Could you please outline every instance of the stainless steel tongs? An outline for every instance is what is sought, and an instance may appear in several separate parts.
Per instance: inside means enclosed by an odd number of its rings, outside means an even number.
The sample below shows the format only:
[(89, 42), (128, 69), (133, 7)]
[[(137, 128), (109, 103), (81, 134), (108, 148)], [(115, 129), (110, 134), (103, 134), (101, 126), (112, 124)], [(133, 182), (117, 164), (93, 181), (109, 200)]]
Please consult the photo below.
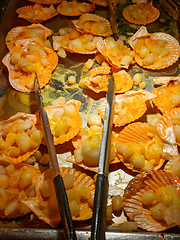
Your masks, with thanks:
[(75, 240), (77, 239), (69, 207), (68, 200), (67, 196), (62, 177), (60, 171), (57, 158), (56, 153), (55, 147), (53, 141), (53, 137), (51, 132), (47, 114), (45, 109), (43, 105), (40, 89), (38, 79), (36, 73), (35, 75), (34, 88), (39, 109), (40, 115), (43, 125), (43, 127), (47, 144), (48, 150), (50, 157), (51, 163), (54, 179), (54, 184), (58, 205), (59, 211), (66, 239), (71, 240)]

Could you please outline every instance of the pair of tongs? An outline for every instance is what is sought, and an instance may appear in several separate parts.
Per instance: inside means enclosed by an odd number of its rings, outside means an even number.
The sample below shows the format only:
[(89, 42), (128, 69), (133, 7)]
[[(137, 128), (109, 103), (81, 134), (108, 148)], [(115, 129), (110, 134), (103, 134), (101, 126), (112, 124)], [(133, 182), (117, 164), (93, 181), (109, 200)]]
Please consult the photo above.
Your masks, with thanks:
[(53, 141), (53, 137), (51, 132), (47, 114), (45, 108), (44, 108), (40, 90), (38, 79), (36, 74), (35, 73), (35, 78), (34, 85), (35, 93), (39, 109), (40, 116), (42, 121), (47, 145), (49, 154), (50, 157), (54, 180), (54, 185), (57, 199), (59, 211), (64, 232), (66, 239), (71, 240), (75, 240), (77, 239), (76, 234), (73, 223), (70, 210), (69, 207), (68, 200), (67, 196), (62, 177), (61, 176), (60, 170), (57, 159), (55, 147)]
[(107, 202), (108, 190), (109, 182), (108, 184), (109, 166), (110, 151), (111, 143), (111, 138), (113, 121), (114, 103), (114, 91), (115, 93), (114, 79), (112, 75), (112, 73), (109, 77), (109, 82), (107, 96), (106, 94), (107, 103), (105, 111), (104, 118), (102, 138), (100, 154), (98, 172), (96, 183), (95, 196), (94, 198), (93, 213), (91, 229), (91, 240), (104, 240), (105, 238), (106, 224), (106, 214)]

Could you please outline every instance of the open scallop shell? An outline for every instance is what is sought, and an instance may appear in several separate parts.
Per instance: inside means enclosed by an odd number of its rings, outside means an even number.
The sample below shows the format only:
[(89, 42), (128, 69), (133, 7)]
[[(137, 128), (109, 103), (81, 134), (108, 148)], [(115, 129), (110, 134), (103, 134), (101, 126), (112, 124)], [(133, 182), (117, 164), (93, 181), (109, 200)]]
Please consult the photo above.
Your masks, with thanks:
[[(57, 207), (58, 206), (52, 207), (50, 206), (47, 199), (43, 199), (40, 190), (41, 185), (43, 184), (45, 180), (50, 179), (53, 181), (53, 177), (52, 170), (50, 169), (46, 171), (37, 179), (35, 187), (36, 191), (36, 197), (25, 197), (21, 194), (21, 201), (35, 213), (39, 219), (45, 222), (51, 226), (51, 227), (56, 228), (60, 221), (59, 211)], [(59, 169), (63, 178), (68, 173), (73, 175), (74, 177), (74, 188), (78, 190), (82, 186), (84, 186), (90, 189), (92, 198), (94, 197), (95, 185), (94, 181), (91, 177), (84, 173), (73, 168), (67, 168), (63, 167)], [(88, 205), (87, 201), (83, 202), (81, 202), (80, 211), (80, 215), (77, 217), (73, 217), (74, 222), (75, 221), (79, 221), (86, 220), (92, 217), (92, 210)]]
[[(35, 71), (36, 72), (38, 77), (40, 88), (44, 87), (49, 81), (51, 77), (52, 72), (55, 68), (58, 62), (58, 57), (56, 53), (51, 49), (45, 46), (40, 38), (28, 38), (30, 39), (25, 39), (17, 40), (15, 45), (8, 54), (4, 57), (2, 61), (3, 63), (7, 68), (9, 72), (9, 81), (12, 87), (19, 91), (24, 92), (30, 92), (34, 91), (34, 87), (33, 87), (35, 75)], [(26, 58), (27, 55), (33, 56), (37, 59), (35, 63), (30, 61), (31, 64), (30, 69), (26, 69), (26, 71), (23, 71), (23, 68), (18, 66), (18, 68), (16, 71), (15, 67), (17, 64), (13, 65), (11, 61), (11, 56), (12, 58), (13, 53), (20, 53), (22, 59)], [(37, 45), (41, 51), (33, 51), (28, 48), (32, 45)], [(46, 64), (44, 66), (42, 63), (43, 59), (44, 60)]]
[[(87, 13), (91, 12), (95, 10), (95, 5), (93, 4), (88, 3), (84, 2), (79, 2), (75, 0), (71, 2), (65, 1), (64, 1), (57, 7), (57, 11), (62, 15), (67, 16), (79, 16), (85, 13)], [(67, 2), (66, 3), (66, 4), (63, 3)]]
[(32, 24), (28, 26), (19, 26), (14, 28), (9, 31), (6, 37), (5, 41), (7, 46), (9, 50), (11, 50), (15, 44), (15, 41), (19, 39), (31, 38), (32, 36), (31, 32), (32, 33), (33, 32), (37, 33), (37, 35), (42, 37), (44, 43), (51, 34), (52, 36), (53, 31), (40, 24)]
[[(85, 138), (94, 136), (95, 135), (99, 135), (101, 140), (102, 133), (102, 129), (101, 127), (95, 128), (97, 127), (89, 127), (91, 128), (86, 127), (85, 128), (81, 128), (77, 136), (73, 139), (72, 138), (72, 143), (76, 150), (77, 149), (81, 149), (82, 141), (81, 139), (85, 139)], [(65, 160), (79, 166), (87, 170), (89, 170), (97, 173), (98, 171), (98, 166), (87, 166), (87, 165), (83, 160), (83, 156), (81, 162), (77, 162), (74, 155), (70, 156)], [(113, 147), (114, 153), (114, 157), (109, 163), (110, 165), (116, 163), (117, 163), (120, 161), (117, 156), (115, 147), (117, 140), (117, 135), (113, 130), (112, 132), (111, 143), (114, 148)], [(92, 157), (93, 159), (93, 155), (92, 153)]]
[[(119, 95), (115, 96), (114, 115), (113, 122), (115, 126), (123, 126), (139, 118), (145, 113), (147, 109), (146, 105), (146, 101), (155, 97), (156, 95), (153, 94), (149, 92), (143, 90), (141, 91), (130, 91), (121, 95)], [(103, 120), (104, 117), (105, 109), (107, 104), (107, 100), (105, 99), (101, 104), (99, 108), (99, 114)]]
[(30, 2), (39, 3), (45, 5), (55, 5), (59, 4), (64, 0), (29, 0)]
[[(170, 77), (169, 79), (165, 78), (164, 81), (165, 85), (158, 87), (153, 90), (153, 92), (156, 96), (153, 100), (153, 102), (162, 113), (165, 113), (170, 111), (171, 109), (180, 107), (180, 78), (178, 77)], [(162, 83), (163, 81), (163, 77), (161, 78), (155, 78), (155, 81), (154, 79), (152, 80), (156, 82), (154, 83)]]
[[(145, 164), (143, 167), (139, 167), (139, 168), (135, 167), (131, 161), (126, 159), (120, 154), (120, 158), (126, 167), (134, 171), (140, 172), (145, 171), (146, 167), (149, 170), (153, 169), (156, 170), (160, 168), (163, 164), (165, 162), (165, 158), (163, 156), (163, 151), (165, 147), (156, 128), (152, 125), (148, 123), (135, 122), (130, 124), (123, 129), (119, 134), (117, 141), (118, 142), (125, 146), (126, 146), (131, 143), (132, 143), (137, 146), (137, 153), (138, 153), (142, 154), (141, 146), (143, 145), (143, 155), (145, 158)], [(159, 148), (158, 152), (159, 156), (155, 158), (153, 144), (155, 144)], [(146, 153), (148, 153), (148, 158), (147, 160)], [(156, 160), (154, 161), (150, 163), (152, 159)], [(152, 154), (150, 156), (150, 152), (151, 150)], [(138, 149), (139, 145), (140, 149)]]
[[(9, 164), (6, 163), (1, 161), (0, 164), (1, 171), (0, 176), (4, 175), (7, 176), (8, 176), (8, 182), (9, 181), (4, 189), (1, 186), (1, 199), (3, 199), (3, 194), (5, 194), (7, 198), (6, 201), (7, 199), (6, 207), (8, 203), (9, 204), (13, 203), (13, 201), (18, 202), (19, 205), (20, 199), (20, 195), (22, 191), (28, 191), (29, 188), (31, 190), (34, 186), (35, 181), (36, 181), (41, 174), (39, 170), (33, 166), (28, 164), (18, 163), (20, 164), (13, 164), (14, 169), (12, 175), (10, 176), (9, 177), (7, 173), (6, 168)], [(32, 176), (32, 183), (28, 186), (22, 189), (22, 186), (21, 189), (18, 183), (19, 180), (17, 172), (21, 172), (19, 171), (27, 171), (31, 172)], [(4, 209), (1, 209), (0, 213), (0, 217), (3, 218), (9, 218), (7, 219), (21, 217), (27, 214), (28, 212), (27, 210), (27, 213), (20, 212), (17, 206), (17, 209), (16, 209), (7, 215), (7, 212), (5, 215)], [(15, 184), (14, 185), (14, 186), (11, 185)]]
[[(52, 18), (58, 14), (57, 10), (55, 9), (53, 5), (46, 7), (40, 4), (34, 4), (36, 5), (31, 5), (22, 7), (16, 10), (17, 13), (19, 18), (23, 18), (32, 23), (40, 23)], [(47, 11), (48, 10), (50, 11)]]
[(54, 143), (55, 145), (64, 143), (64, 142), (68, 141), (77, 135), (82, 124), (82, 119), (79, 113), (79, 109), (81, 105), (81, 102), (76, 100), (69, 100), (69, 101), (65, 103), (68, 105), (73, 105), (75, 109), (75, 113), (73, 117), (71, 119), (71, 125), (70, 125), (66, 134), (60, 135), (59, 136), (55, 135), (55, 129), (61, 123), (60, 119), (55, 121), (53, 119), (53, 115), (58, 111), (64, 112), (63, 111), (63, 103), (62, 105), (52, 106), (45, 107), (49, 120), (51, 131), (54, 137)]
[(128, 22), (140, 25), (145, 25), (153, 22), (158, 18), (160, 14), (159, 10), (152, 5), (152, 1), (147, 1), (145, 2), (139, 3), (127, 6), (123, 11), (123, 13), (122, 13), (124, 17)]
[(106, 60), (112, 67), (117, 68), (129, 68), (129, 65), (134, 64), (133, 56), (134, 54), (132, 50), (122, 43), (120, 43), (116, 41), (112, 38), (111, 37), (107, 37), (106, 39), (98, 41), (97, 44), (97, 48), (99, 52), (103, 55)]
[[(107, 89), (110, 71), (110, 67), (108, 66), (101, 66), (95, 68), (90, 71), (90, 76), (85, 78), (83, 81), (83, 82), (88, 88), (97, 93), (102, 92), (107, 92), (108, 88)], [(124, 70), (116, 71), (115, 70), (114, 68), (113, 77), (114, 75), (115, 93), (123, 93), (131, 89), (133, 85), (133, 81), (132, 77)]]
[(161, 187), (169, 185), (171, 185), (176, 188), (179, 193), (180, 183), (180, 181), (178, 177), (170, 173), (165, 171), (160, 170), (158, 171), (152, 171), (148, 173), (142, 173), (138, 175), (130, 181), (126, 188), (124, 192), (123, 201), (123, 208), (125, 212), (129, 218), (137, 223), (139, 227), (148, 231), (156, 232), (160, 232), (165, 230), (171, 226), (168, 225), (164, 222), (159, 222), (153, 219), (149, 209), (145, 208), (144, 207), (142, 201), (142, 194), (148, 190), (155, 192)]
[[(168, 34), (161, 32), (152, 33), (148, 33), (146, 27), (142, 26), (129, 40), (128, 42), (134, 50), (135, 54), (135, 61), (142, 67), (155, 70), (156, 69), (163, 69), (170, 66), (176, 62), (178, 60), (179, 56), (179, 42), (172, 36)], [(144, 43), (146, 49), (148, 47), (150, 53), (148, 54), (154, 56), (154, 61), (149, 61), (149, 62), (145, 64), (144, 61), (145, 58), (141, 58), (143, 57), (139, 54), (139, 52), (143, 46)], [(164, 50), (165, 48), (168, 52), (167, 53), (162, 55), (162, 50)], [(146, 41), (146, 43), (148, 38), (149, 42), (147, 46), (146, 46), (144, 42)], [(159, 49), (157, 53), (157, 48), (161, 48), (159, 53)], [(141, 42), (144, 41), (143, 43)]]
[[(39, 129), (36, 124), (37, 123), (37, 119), (36, 116), (37, 115), (18, 112), (19, 113), (17, 113), (6, 120), (1, 121), (0, 124), (0, 142), (1, 140), (3, 145), (1, 146), (0, 157), (1, 160), (4, 161), (12, 163), (19, 163), (27, 160), (32, 154), (36, 152), (40, 145), (36, 147), (32, 147), (26, 152), (21, 151), (19, 156), (15, 157), (11, 157), (10, 154), (9, 156), (11, 148), (16, 147), (17, 147), (16, 142), (14, 142), (8, 143), (6, 139), (8, 133), (11, 133), (11, 131), (15, 130), (17, 126), (23, 123), (27, 120), (29, 120), (32, 122), (32, 126), (28, 126), (30, 127), (25, 130), (29, 131), (27, 130), (31, 131), (31, 127), (32, 128), (36, 126), (37, 129)], [(6, 147), (2, 147), (4, 146), (4, 140), (8, 145)]]
[(72, 22), (78, 31), (85, 33), (89, 33), (95, 35), (102, 36), (104, 37), (109, 36), (113, 34), (110, 23), (108, 20), (98, 15), (94, 14), (84, 13), (86, 14), (82, 14), (78, 20), (72, 20)]
[(95, 5), (102, 6), (106, 7), (107, 5), (107, 1), (105, 0), (91, 0), (89, 1), (95, 4)]
[[(87, 54), (93, 54), (97, 53), (97, 49), (96, 44), (93, 43), (93, 41), (89, 41), (88, 37), (87, 39), (87, 34), (81, 33), (79, 33), (79, 37), (74, 39), (70, 39), (70, 35), (69, 33), (64, 36), (54, 36), (52, 37), (53, 41), (53, 48), (54, 50), (58, 50), (62, 47), (65, 50), (72, 53)], [(87, 47), (86, 43), (89, 43), (90, 47)]]

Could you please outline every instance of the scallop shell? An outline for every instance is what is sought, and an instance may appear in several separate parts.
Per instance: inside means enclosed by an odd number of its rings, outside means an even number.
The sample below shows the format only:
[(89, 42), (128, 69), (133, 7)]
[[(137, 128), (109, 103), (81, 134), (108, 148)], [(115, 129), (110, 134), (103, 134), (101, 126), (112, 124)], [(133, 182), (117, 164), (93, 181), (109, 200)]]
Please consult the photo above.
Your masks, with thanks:
[[(53, 177), (52, 170), (50, 169), (46, 171), (37, 179), (35, 187), (36, 191), (36, 197), (28, 197), (30, 198), (25, 197), (25, 199), (21, 194), (21, 201), (35, 213), (39, 219), (45, 222), (51, 226), (51, 227), (56, 228), (60, 222), (60, 218), (58, 209), (50, 206), (48, 203), (48, 200), (44, 200), (41, 194), (40, 189), (41, 186), (45, 180), (50, 179), (53, 181)], [(89, 188), (91, 192), (91, 196), (94, 197), (95, 188), (95, 184), (93, 179), (89, 176), (86, 174), (73, 168), (67, 168), (63, 167), (59, 169), (63, 178), (68, 173), (73, 175), (74, 177), (74, 188), (78, 190), (82, 186)], [(86, 220), (92, 217), (92, 210), (88, 205), (87, 201), (85, 202), (81, 202), (80, 212), (80, 216), (71, 218), (75, 221), (79, 221)]]
[(30, 2), (39, 3), (45, 5), (55, 5), (59, 4), (64, 0), (29, 0)]
[[(51, 49), (45, 46), (40, 38), (33, 38), (31, 39), (27, 39), (17, 40), (15, 45), (8, 54), (4, 57), (2, 61), (3, 63), (7, 68), (9, 72), (9, 81), (12, 87), (17, 90), (23, 92), (30, 92), (34, 91), (33, 85), (35, 76), (35, 71), (37, 74), (40, 86), (40, 88), (44, 87), (49, 81), (51, 77), (52, 72), (55, 68), (58, 62), (58, 57), (56, 53)], [(11, 57), (14, 52), (20, 52), (22, 56), (20, 57), (28, 55), (26, 54), (34, 55), (36, 58), (36, 64), (38, 64), (36, 68), (34, 70), (33, 65), (29, 72), (25, 72), (21, 69), (17, 70), (14, 70), (14, 65), (12, 65), (11, 61)], [(45, 53), (45, 55), (44, 55), (39, 51), (28, 52), (28, 49), (30, 44), (39, 45)], [(49, 63), (48, 65), (43, 67), (44, 66), (40, 63), (42, 62), (42, 58)], [(27, 84), (30, 83), (31, 81), (31, 88), (27, 87)]]
[(89, 1), (95, 4), (95, 5), (102, 6), (106, 7), (107, 5), (107, 1), (105, 0), (91, 0)]
[[(74, 49), (69, 47), (69, 44), (73, 44), (72, 43), (73, 40), (75, 41), (77, 39), (75, 39), (72, 40), (69, 38), (70, 34), (68, 33), (67, 35), (63, 36), (54, 36), (52, 37), (53, 41), (53, 48), (54, 50), (58, 50), (62, 47), (65, 50), (71, 53), (88, 54), (93, 54), (97, 53), (97, 49), (95, 45), (94, 46), (92, 50), (88, 50), (86, 47), (85, 42), (89, 41), (89, 39), (87, 39), (86, 34), (82, 33), (79, 33), (80, 35), (78, 39), (79, 40), (83, 39), (82, 40), (81, 42), (83, 46), (83, 48), (78, 48), (78, 44), (76, 49), (75, 47)], [(92, 42), (93, 41), (90, 41), (90, 45)], [(63, 43), (66, 42), (66, 45)]]
[[(72, 22), (78, 31), (85, 33), (89, 33), (95, 35), (102, 36), (104, 37), (109, 36), (113, 34), (110, 23), (107, 19), (95, 14), (84, 13), (86, 14), (82, 14), (78, 20), (72, 20)], [(101, 32), (98, 28), (101, 24), (103, 27), (106, 23), (106, 30), (105, 32)], [(87, 28), (83, 26), (85, 26), (87, 25), (87, 23), (89, 27)], [(96, 24), (95, 30), (93, 27), (95, 26), (92, 24)], [(92, 27), (89, 29), (90, 25)]]
[(137, 223), (139, 227), (148, 231), (156, 232), (160, 232), (165, 230), (171, 226), (168, 225), (164, 222), (159, 222), (153, 219), (149, 209), (143, 207), (142, 200), (142, 194), (148, 190), (155, 192), (161, 187), (169, 185), (171, 185), (176, 188), (179, 193), (180, 183), (180, 181), (178, 177), (168, 172), (161, 170), (157, 171), (152, 171), (148, 173), (142, 173), (138, 175), (130, 181), (126, 188), (124, 192), (123, 201), (123, 208), (125, 212), (129, 218)]
[[(16, 10), (17, 13), (19, 18), (23, 18), (32, 23), (40, 23), (52, 18), (58, 14), (57, 10), (55, 9), (53, 5), (52, 5), (48, 7), (43, 7), (43, 5), (38, 4), (34, 4), (36, 5), (31, 5), (22, 7)], [(47, 13), (47, 9), (50, 9), (49, 13)], [(40, 5), (40, 7), (38, 6)]]
[[(79, 2), (75, 1), (73, 2), (77, 2), (78, 5), (77, 6), (73, 6), (72, 2), (70, 2), (66, 1), (69, 3), (69, 7), (71, 10), (72, 11), (67, 11), (67, 7), (63, 7), (63, 3), (61, 4), (57, 7), (57, 11), (62, 15), (67, 16), (79, 16), (85, 13), (87, 13), (91, 12), (95, 10), (95, 5), (93, 4), (88, 3), (84, 2)], [(83, 12), (79, 10), (82, 8), (83, 8)]]
[(54, 143), (55, 145), (64, 143), (68, 141), (77, 135), (82, 124), (82, 119), (79, 113), (79, 109), (81, 105), (81, 102), (76, 100), (70, 100), (65, 104), (69, 105), (73, 105), (75, 108), (76, 113), (74, 115), (71, 119), (71, 125), (69, 128), (67, 133), (62, 135), (58, 136), (55, 135), (55, 128), (58, 126), (59, 122), (53, 120), (53, 116), (55, 112), (59, 111), (63, 111), (63, 105), (45, 107), (49, 120), (51, 131), (54, 137)]
[[(37, 121), (36, 115), (18, 112), (19, 113), (17, 113), (6, 120), (1, 121), (0, 124), (0, 141), (3, 140), (5, 140), (7, 135), (15, 126), (20, 124), (24, 122), (24, 121), (28, 119), (32, 121), (34, 127), (36, 125)], [(39, 147), (40, 146), (35, 147), (31, 147), (27, 152), (21, 152), (20, 156), (18, 157), (12, 157), (8, 155), (9, 151), (14, 145), (13, 143), (10, 147), (8, 144), (8, 149), (1, 149), (0, 155), (0, 159), (3, 161), (9, 162), (12, 163), (19, 163), (27, 160), (32, 154), (36, 152)]]
[[(160, 14), (159, 10), (152, 5), (152, 1), (148, 1), (144, 2), (127, 6), (123, 11), (123, 13), (122, 13), (124, 17), (128, 22), (140, 25), (145, 25), (153, 22), (158, 18)], [(134, 17), (134, 12), (138, 11), (136, 12), (142, 11), (140, 12), (144, 14), (137, 13), (137, 18)], [(133, 17), (131, 14), (133, 11)], [(144, 15), (145, 14), (147, 15)]]
[[(7, 197), (7, 204), (12, 200), (17, 200), (19, 203), (20, 199), (20, 195), (23, 193), (21, 192), (28, 189), (21, 189), (18, 184), (17, 184), (16, 188), (10, 186), (9, 185), (7, 189), (4, 189), (4, 191)], [(13, 164), (15, 171), (15, 172), (20, 171), (21, 171), (22, 168), (25, 167), (32, 173), (32, 181), (31, 185), (29, 185), (30, 188), (33, 187), (33, 186), (35, 182), (41, 174), (39, 170), (33, 166), (28, 164), (18, 163), (20, 164)], [(25, 215), (27, 214), (17, 211), (19, 210), (14, 211), (8, 215), (5, 215), (4, 210), (1, 210), (0, 213), (0, 217), (3, 218), (8, 218), (6, 219), (15, 218), (21, 217)], [(6, 163), (1, 161), (0, 163), (0, 167), (7, 167), (9, 164)], [(0, 175), (6, 175), (6, 171), (4, 168), (4, 174), (1, 168), (1, 173)], [(14, 185), (17, 180), (14, 175)], [(13, 179), (12, 177), (11, 182)], [(10, 177), (9, 175), (8, 177)]]
[[(81, 148), (81, 144), (82, 142), (81, 138), (87, 137), (91, 137), (97, 134), (97, 135), (102, 136), (102, 128), (98, 127), (98, 128), (89, 127), (91, 128), (86, 127), (85, 128), (81, 128), (79, 133), (72, 141), (73, 146), (77, 149)], [(97, 173), (98, 171), (98, 166), (87, 166), (83, 161), (82, 159), (82, 162), (76, 162), (74, 155), (70, 156), (65, 160), (68, 162), (70, 162), (87, 170), (92, 171)], [(114, 147), (115, 147), (117, 140), (117, 134), (113, 131), (112, 130), (111, 143)], [(115, 155), (113, 159), (109, 162), (110, 165), (113, 164), (120, 162), (116, 154), (116, 149), (114, 149), (115, 151)], [(83, 132), (84, 130), (84, 134)]]
[[(169, 82), (166, 77), (164, 80), (165, 81), (165, 85), (158, 87), (153, 90), (153, 92), (156, 96), (153, 100), (153, 102), (162, 113), (165, 113), (170, 111), (171, 109), (180, 107), (180, 93), (179, 95), (180, 89), (180, 78), (178, 77), (171, 77)], [(163, 81), (163, 78), (160, 79), (156, 78), (155, 81), (156, 83), (160, 82), (157, 80)]]
[[(152, 33), (148, 33), (146, 27), (142, 26), (129, 40), (128, 42), (135, 52), (135, 61), (142, 67), (155, 70), (156, 69), (163, 69), (170, 66), (176, 62), (178, 60), (179, 56), (179, 42), (172, 36), (168, 34), (161, 32)], [(152, 47), (153, 45), (159, 47), (158, 42), (159, 40), (164, 41), (164, 46), (160, 49), (165, 49), (165, 47), (168, 51), (168, 54), (164, 56), (160, 56), (162, 55), (156, 53), (155, 58), (157, 54), (157, 58), (154, 63), (153, 63), (149, 65), (144, 65), (143, 62), (144, 59), (140, 56), (138, 52), (139, 50), (139, 46), (137, 46), (138, 42), (142, 39), (145, 41), (147, 39), (151, 39), (152, 42), (150, 52), (155, 50)], [(142, 43), (140, 43), (140, 47), (142, 47)]]
[[(156, 95), (153, 94), (149, 92), (143, 90), (141, 91), (130, 91), (121, 95), (119, 95), (115, 96), (114, 115), (113, 122), (115, 126), (123, 126), (139, 118), (145, 113), (147, 109), (146, 105), (146, 101), (155, 97)], [(99, 108), (99, 114), (103, 120), (104, 117), (105, 109), (107, 104), (107, 100), (105, 99), (101, 104)]]
[[(150, 155), (150, 150), (154, 153), (154, 149), (152, 148), (151, 150), (151, 147), (154, 143), (158, 145), (159, 149), (160, 147), (163, 153), (164, 148), (165, 148), (158, 132), (156, 128), (152, 125), (148, 123), (135, 122), (130, 124), (123, 129), (119, 134), (117, 141), (125, 146), (126, 146), (130, 143), (136, 144), (137, 146), (137, 153), (139, 153), (138, 149), (138, 145), (139, 146), (143, 144), (146, 150)], [(123, 158), (121, 154), (120, 153), (120, 158), (126, 167), (132, 170), (133, 171), (140, 172), (144, 171), (144, 168), (136, 168), (133, 164), (133, 163), (128, 161)], [(151, 165), (154, 170), (158, 169), (162, 166), (165, 161), (165, 159), (162, 154), (159, 154), (159, 159), (152, 163)], [(149, 161), (145, 156), (145, 168), (149, 165)], [(141, 151), (140, 149), (140, 153), (141, 155)]]
[[(111, 39), (110, 37), (103, 40), (98, 41), (97, 44), (97, 48), (99, 52), (103, 55), (106, 60), (112, 67), (117, 68), (129, 68), (129, 65), (134, 63), (133, 57), (131, 56), (133, 51), (125, 45), (122, 43), (116, 42), (112, 37)], [(114, 55), (112, 53), (112, 49), (109, 49), (108, 42), (112, 41), (114, 42), (114, 46), (116, 46), (116, 51), (119, 53)], [(128, 57), (128, 60), (124, 61), (126, 57), (126, 60)]]
[[(94, 68), (90, 72), (90, 76), (85, 78), (83, 81), (83, 82), (88, 88), (97, 93), (102, 92), (107, 92), (108, 88), (107, 89), (108, 83), (109, 75), (111, 71), (109, 66), (102, 66)], [(131, 76), (124, 70), (116, 71), (116, 73), (114, 68), (113, 77), (114, 75), (115, 93), (123, 93), (131, 89), (133, 85), (133, 80)]]
[(9, 31), (6, 37), (5, 41), (8, 48), (10, 50), (14, 47), (15, 43), (16, 40), (21, 39), (29, 38), (28, 34), (32, 31), (36, 32), (37, 33), (42, 36), (44, 40), (48, 40), (47, 39), (51, 34), (52, 36), (53, 31), (40, 24), (32, 24), (28, 26), (19, 26), (14, 28)]

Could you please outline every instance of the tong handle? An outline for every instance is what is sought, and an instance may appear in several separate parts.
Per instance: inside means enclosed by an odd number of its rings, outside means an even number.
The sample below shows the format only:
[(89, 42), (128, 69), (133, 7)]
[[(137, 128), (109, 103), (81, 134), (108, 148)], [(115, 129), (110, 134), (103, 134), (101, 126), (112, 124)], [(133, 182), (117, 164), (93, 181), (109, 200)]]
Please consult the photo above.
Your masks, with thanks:
[(94, 200), (93, 211), (92, 223), (91, 228), (91, 240), (103, 240), (105, 239), (106, 223), (106, 215), (107, 203), (108, 187), (109, 183), (108, 182), (108, 177), (103, 174), (98, 174), (97, 177), (96, 184), (96, 188)]

